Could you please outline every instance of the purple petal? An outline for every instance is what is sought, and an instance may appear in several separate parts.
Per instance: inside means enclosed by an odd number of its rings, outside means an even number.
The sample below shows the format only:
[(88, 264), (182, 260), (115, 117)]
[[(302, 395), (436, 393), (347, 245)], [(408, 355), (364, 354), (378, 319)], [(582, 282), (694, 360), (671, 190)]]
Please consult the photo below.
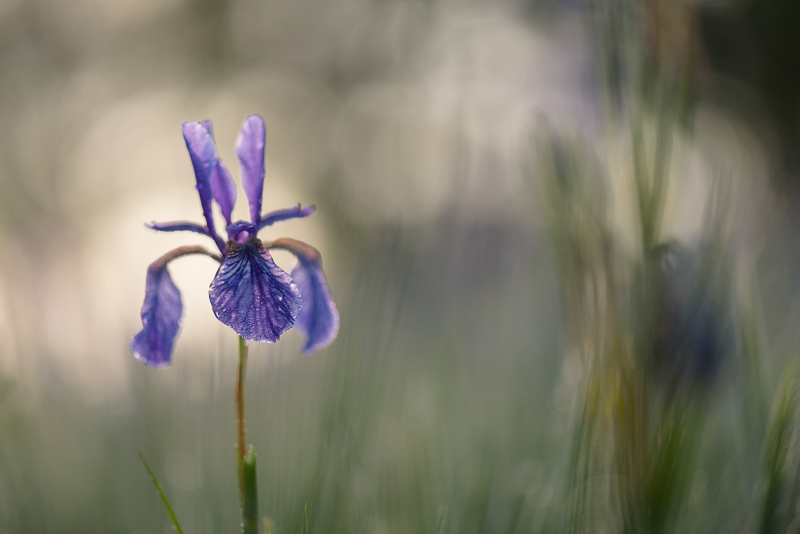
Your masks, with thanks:
[(152, 222), (145, 225), (149, 228), (158, 231), (166, 232), (183, 231), (189, 231), (205, 235), (209, 235), (207, 228), (196, 223), (185, 221), (177, 221), (175, 222), (162, 223)]
[(316, 207), (313, 204), (302, 208), (299, 203), (297, 206), (287, 209), (274, 211), (267, 214), (262, 218), (258, 225), (258, 230), (282, 221), (297, 218), (303, 218), (312, 214), (316, 211)]
[[(217, 162), (215, 167), (212, 171), (209, 180), (213, 198), (217, 201), (225, 218), (227, 223), (231, 224), (231, 213), (236, 200), (237, 195), (236, 186), (226, 166), (222, 160), (217, 157)], [(213, 128), (211, 121), (207, 120), (201, 123), (202, 127), (207, 131), (213, 142), (215, 142)]]
[(213, 138), (205, 126), (197, 122), (185, 122), (182, 127), (183, 135), (192, 161), (197, 183), (196, 188), (199, 194), (205, 220), (211, 236), (216, 235), (213, 219), (212, 208), (213, 195), (210, 183), (210, 178), (217, 165), (217, 156)]
[(264, 153), (266, 138), (266, 131), (262, 118), (257, 115), (250, 115), (243, 121), (236, 143), (236, 154), (239, 159), (241, 168), (241, 178), (243, 187), (249, 202), (251, 220), (254, 224), (258, 224), (260, 220), (264, 174)]
[(296, 285), (287, 274), (274, 263), (270, 254), (256, 238), (242, 244), (232, 242), (226, 256), (211, 285), (209, 293), (212, 308), (217, 318), (247, 340), (271, 343), (277, 341), (282, 334), (293, 326), (301, 304), (300, 294)]
[(162, 223), (153, 222), (145, 225), (149, 228), (158, 231), (166, 232), (183, 231), (189, 231), (212, 237), (221, 253), (224, 255), (226, 247), (225, 242), (216, 234), (210, 234), (207, 228), (200, 225), (199, 224), (186, 221), (178, 221), (174, 222)]
[(326, 278), (322, 268), (322, 263), (320, 254), (314, 247), (293, 239), (281, 238), (272, 243), (270, 247), (285, 249), (297, 256), (299, 263), (292, 272), (291, 276), (297, 285), (302, 299), (302, 307), (295, 321), (295, 327), (306, 335), (308, 340), (302, 350), (308, 353), (316, 351), (326, 347), (336, 338), (339, 327), (339, 315), (327, 284)]
[(295, 323), (295, 327), (307, 336), (307, 342), (303, 348), (303, 352), (314, 352), (328, 346), (336, 338), (339, 327), (339, 315), (329, 290), (324, 272), (319, 264), (301, 258), (291, 275), (298, 287), (302, 298), (303, 305)]
[(231, 224), (231, 214), (236, 201), (237, 195), (236, 185), (223, 161), (218, 158), (217, 164), (210, 176), (210, 185), (213, 197), (219, 205), (222, 213), (227, 223)]
[(133, 337), (130, 346), (132, 351), (137, 359), (151, 367), (158, 368), (167, 366), (171, 364), (171, 357), (175, 339), (179, 329), (182, 310), (182, 305), (180, 293), (171, 278), (165, 264), (153, 264), (147, 274), (145, 298), (141, 311), (143, 329)]

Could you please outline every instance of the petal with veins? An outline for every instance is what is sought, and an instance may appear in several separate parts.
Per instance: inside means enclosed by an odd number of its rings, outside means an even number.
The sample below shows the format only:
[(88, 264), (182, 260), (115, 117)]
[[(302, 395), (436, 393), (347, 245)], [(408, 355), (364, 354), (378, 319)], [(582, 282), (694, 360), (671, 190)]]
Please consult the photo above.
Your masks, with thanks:
[(272, 343), (278, 340), (282, 334), (293, 326), (301, 305), (301, 298), (298, 288), (288, 275), (274, 263), (270, 254), (256, 238), (241, 244), (231, 241), (228, 252), (211, 285), (209, 292), (212, 308), (217, 318), (247, 340)]

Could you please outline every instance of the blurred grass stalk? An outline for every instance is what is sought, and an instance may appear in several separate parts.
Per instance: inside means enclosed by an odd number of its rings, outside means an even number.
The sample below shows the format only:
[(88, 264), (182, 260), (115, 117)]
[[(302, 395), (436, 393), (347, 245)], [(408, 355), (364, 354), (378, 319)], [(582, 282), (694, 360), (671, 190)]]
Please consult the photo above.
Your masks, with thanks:
[[(552, 234), (559, 256), (569, 353), (577, 353), (588, 372), (584, 382), (583, 409), (576, 414), (567, 480), (566, 531), (576, 533), (600, 530), (652, 534), (680, 531), (703, 433), (710, 390), (733, 346), (723, 339), (731, 333), (729, 318), (735, 307), (729, 296), (734, 275), (724, 236), (727, 201), (724, 188), (714, 187), (706, 205), (705, 240), (696, 255), (663, 237), (662, 223), (675, 131), (690, 122), (691, 49), (664, 50), (671, 36), (659, 32), (658, 22), (666, 10), (691, 10), (688, 6), (657, 1), (645, 5), (632, 2), (599, 3), (595, 22), (605, 66), (610, 128), (628, 132), (629, 146), (620, 151), (630, 157), (630, 182), (636, 205), (639, 245), (632, 257), (610, 229), (606, 207), (607, 176), (625, 176), (624, 169), (604, 169), (585, 143), (551, 133), (545, 145)], [(788, 445), (797, 401), (795, 382), (788, 379), (778, 397), (764, 452), (765, 489), (760, 532), (779, 532), (776, 516), (785, 481)], [(734, 321), (747, 332), (750, 352), (756, 351), (754, 317), (749, 325)], [(640, 44), (651, 53), (638, 55)], [(642, 21), (652, 15), (655, 25)]]
[[(704, 419), (703, 391), (686, 376), (688, 369), (677, 369), (661, 392), (652, 390), (654, 359), (659, 345), (659, 298), (663, 283), (658, 276), (661, 260), (660, 218), (666, 190), (673, 122), (668, 111), (658, 114), (655, 157), (646, 157), (640, 123), (631, 128), (631, 147), (641, 240), (639, 260), (628, 261), (609, 231), (601, 196), (591, 192), (602, 185), (586, 183), (604, 174), (591, 169), (591, 176), (581, 175), (588, 166), (574, 163), (594, 160), (575, 144), (556, 139), (551, 146), (554, 206), (556, 218), (552, 226), (559, 251), (570, 350), (579, 353), (588, 372), (582, 411), (576, 417), (568, 479), (568, 499), (567, 532), (592, 532), (600, 521), (625, 533), (658, 533), (669, 532), (685, 499)], [(607, 510), (619, 509), (621, 515), (616, 520), (608, 516)], [(598, 489), (608, 486), (616, 491), (603, 497)], [(668, 354), (667, 358), (678, 359), (678, 354)], [(601, 509), (607, 516), (600, 520)]]
[[(769, 534), (787, 531), (789, 520), (786, 516), (791, 512), (787, 504), (797, 502), (797, 483), (793, 488), (786, 488), (789, 478), (788, 472), (793, 460), (791, 450), (796, 441), (796, 436), (792, 436), (796, 428), (797, 381), (795, 369), (787, 369), (784, 374), (782, 387), (777, 392), (770, 421), (768, 434), (764, 445), (763, 460), (764, 479), (763, 502), (760, 520), (760, 533)], [(781, 499), (786, 499), (787, 506), (781, 506)]]

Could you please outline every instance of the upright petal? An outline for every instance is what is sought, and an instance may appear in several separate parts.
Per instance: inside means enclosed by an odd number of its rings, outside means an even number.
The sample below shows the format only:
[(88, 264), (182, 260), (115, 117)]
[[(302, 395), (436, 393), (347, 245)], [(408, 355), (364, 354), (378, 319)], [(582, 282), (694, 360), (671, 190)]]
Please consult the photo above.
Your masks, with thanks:
[(193, 121), (184, 123), (182, 127), (183, 134), (191, 159), (196, 177), (196, 188), (199, 194), (205, 220), (211, 235), (216, 235), (213, 219), (212, 206), (213, 194), (210, 182), (211, 176), (217, 165), (217, 156), (213, 138), (206, 127), (202, 124)]
[(262, 118), (257, 115), (250, 115), (243, 121), (236, 143), (236, 153), (240, 163), (242, 184), (249, 202), (251, 221), (257, 225), (260, 221), (264, 174), (264, 153), (266, 138), (266, 131)]
[(336, 338), (339, 327), (339, 315), (327, 284), (326, 278), (322, 268), (322, 263), (320, 254), (314, 247), (293, 239), (281, 238), (272, 243), (269, 247), (276, 248), (281, 248), (292, 252), (299, 260), (298, 264), (290, 275), (297, 285), (302, 299), (302, 307), (295, 321), (295, 327), (306, 335), (307, 341), (302, 351), (309, 353), (327, 347)]
[(277, 341), (282, 334), (293, 326), (301, 305), (300, 293), (296, 285), (287, 274), (274, 263), (271, 256), (258, 239), (253, 239), (241, 244), (230, 241), (228, 252), (211, 285), (209, 292), (212, 308), (217, 318), (247, 340), (271, 343)]
[(145, 299), (141, 311), (143, 329), (133, 337), (130, 346), (136, 358), (149, 366), (158, 368), (170, 365), (174, 342), (179, 329), (182, 310), (182, 305), (180, 293), (171, 278), (165, 263), (152, 265), (147, 274)]
[[(217, 201), (226, 220), (227, 224), (231, 224), (231, 213), (236, 200), (237, 195), (236, 186), (226, 166), (222, 160), (217, 157), (217, 163), (211, 173), (209, 180), (213, 198)], [(214, 143), (215, 143), (213, 128), (211, 121), (207, 120), (201, 123), (202, 127), (206, 130)]]
[(213, 197), (219, 205), (222, 213), (227, 223), (231, 225), (231, 214), (236, 201), (237, 195), (236, 185), (231, 176), (225, 164), (221, 159), (217, 159), (217, 163), (210, 176), (210, 185)]

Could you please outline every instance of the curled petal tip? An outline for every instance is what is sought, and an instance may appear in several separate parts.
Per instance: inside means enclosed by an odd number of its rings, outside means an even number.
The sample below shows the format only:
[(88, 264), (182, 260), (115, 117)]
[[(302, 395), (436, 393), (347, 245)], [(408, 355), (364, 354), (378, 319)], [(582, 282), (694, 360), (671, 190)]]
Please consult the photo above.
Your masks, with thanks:
[(299, 217), (306, 217), (316, 212), (317, 207), (313, 204), (307, 205), (309, 206), (303, 207), (299, 202), (296, 208), (298, 212)]
[(204, 120), (200, 123), (202, 126), (208, 133), (212, 138), (213, 140), (214, 135), (212, 122), (209, 120)]

